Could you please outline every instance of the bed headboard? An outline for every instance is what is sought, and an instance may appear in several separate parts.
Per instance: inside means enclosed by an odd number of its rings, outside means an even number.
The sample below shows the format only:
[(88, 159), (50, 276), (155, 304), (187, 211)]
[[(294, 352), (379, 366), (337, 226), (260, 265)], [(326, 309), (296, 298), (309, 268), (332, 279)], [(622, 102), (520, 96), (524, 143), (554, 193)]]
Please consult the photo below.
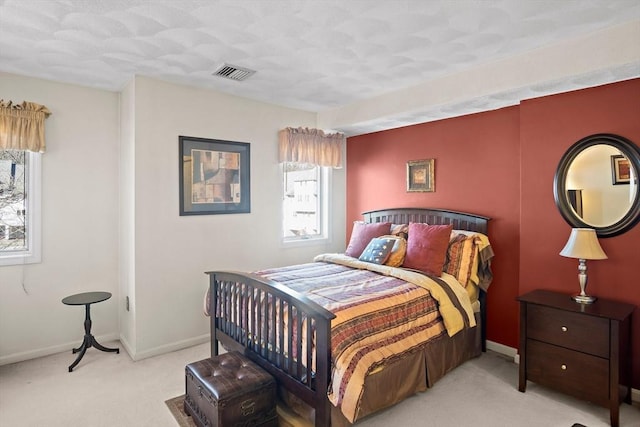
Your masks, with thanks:
[(425, 223), (433, 225), (442, 225), (453, 224), (453, 229), (475, 231), (480, 233), (487, 234), (488, 222), (490, 218), (474, 214), (441, 209), (423, 208), (393, 208), (391, 209), (384, 209), (365, 212), (363, 214), (365, 222), (375, 223), (378, 222), (390, 222), (394, 224), (407, 224), (410, 222), (416, 222)]

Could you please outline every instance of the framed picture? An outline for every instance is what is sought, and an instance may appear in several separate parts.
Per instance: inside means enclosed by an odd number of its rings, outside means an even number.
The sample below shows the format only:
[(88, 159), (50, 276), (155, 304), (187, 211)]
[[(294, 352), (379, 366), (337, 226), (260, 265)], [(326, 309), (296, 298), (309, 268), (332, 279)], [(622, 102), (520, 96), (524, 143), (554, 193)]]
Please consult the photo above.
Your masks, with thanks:
[(407, 192), (435, 192), (434, 169), (434, 159), (426, 159), (428, 160), (407, 161)]
[(612, 181), (613, 185), (628, 184), (630, 183), (630, 162), (625, 156), (621, 155), (611, 155), (612, 173)]
[(179, 136), (179, 181), (180, 215), (196, 215), (246, 213), (250, 212), (250, 143), (200, 138), (183, 136)]

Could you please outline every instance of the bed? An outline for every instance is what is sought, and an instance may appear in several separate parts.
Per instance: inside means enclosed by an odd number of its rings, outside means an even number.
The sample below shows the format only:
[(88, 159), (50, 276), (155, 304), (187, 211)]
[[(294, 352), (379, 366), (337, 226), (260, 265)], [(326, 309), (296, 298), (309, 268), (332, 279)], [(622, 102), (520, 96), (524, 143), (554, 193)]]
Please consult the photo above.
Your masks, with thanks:
[[(346, 426), (432, 386), (449, 371), (485, 350), (486, 291), (491, 280), (490, 262), (493, 254), (486, 238), (476, 254), (473, 288), (467, 287), (441, 290), (451, 278), (446, 274), (434, 279), (408, 269), (388, 267), (339, 254), (322, 254), (311, 263), (252, 273), (221, 271), (207, 271), (210, 282), (205, 313), (215, 306), (215, 316), (210, 316), (212, 357), (219, 353), (219, 342), (225, 349), (242, 352), (276, 378), (285, 402), (298, 408), (297, 413), (311, 419), (317, 426)], [(315, 280), (327, 280), (324, 274), (336, 283), (344, 277), (354, 277), (353, 281), (361, 280), (367, 290), (355, 298), (368, 298), (375, 293), (379, 283), (393, 283), (394, 296), (378, 297), (377, 301), (392, 301), (412, 295), (422, 304), (419, 309), (430, 313), (431, 318), (411, 317), (412, 333), (403, 328), (402, 338), (386, 336), (377, 343), (378, 331), (361, 325), (340, 329), (346, 311), (358, 311), (356, 304), (342, 297), (327, 296), (322, 283), (314, 286)], [(458, 237), (486, 237), (489, 218), (474, 214), (438, 209), (399, 208), (364, 212), (364, 224), (392, 225), (426, 224), (452, 228)], [(382, 329), (395, 329), (398, 315), (385, 308), (375, 310), (375, 315), (387, 313), (386, 320), (370, 318), (367, 325), (380, 324)], [(365, 344), (367, 349), (375, 347), (371, 356), (362, 348), (345, 350), (347, 340)], [(390, 353), (405, 340), (409, 345), (396, 353)], [(352, 377), (357, 385), (354, 389), (344, 377)], [(347, 373), (340, 371), (341, 364), (352, 370)], [(454, 304), (459, 313), (452, 318)]]

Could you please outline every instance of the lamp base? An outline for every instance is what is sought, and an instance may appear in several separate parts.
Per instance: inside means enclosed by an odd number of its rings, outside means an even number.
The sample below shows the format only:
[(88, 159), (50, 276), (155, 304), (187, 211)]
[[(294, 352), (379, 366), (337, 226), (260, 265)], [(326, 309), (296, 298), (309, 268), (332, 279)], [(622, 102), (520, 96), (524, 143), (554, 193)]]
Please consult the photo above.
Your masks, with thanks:
[(592, 296), (586, 295), (578, 294), (572, 296), (572, 299), (577, 302), (583, 304), (590, 304), (596, 301), (597, 298)]

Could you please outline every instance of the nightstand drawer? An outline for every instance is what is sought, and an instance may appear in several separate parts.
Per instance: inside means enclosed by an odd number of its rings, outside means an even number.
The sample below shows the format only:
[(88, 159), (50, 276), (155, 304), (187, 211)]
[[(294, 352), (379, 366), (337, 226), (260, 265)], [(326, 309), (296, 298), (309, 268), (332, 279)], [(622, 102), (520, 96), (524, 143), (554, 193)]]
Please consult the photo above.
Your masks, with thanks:
[(609, 319), (585, 315), (533, 304), (528, 304), (527, 309), (527, 337), (534, 339), (605, 358), (609, 358), (610, 345), (609, 340)]
[(534, 340), (528, 339), (527, 345), (526, 373), (529, 380), (554, 388), (559, 391), (599, 404), (606, 404), (609, 398), (609, 361), (605, 359)]

